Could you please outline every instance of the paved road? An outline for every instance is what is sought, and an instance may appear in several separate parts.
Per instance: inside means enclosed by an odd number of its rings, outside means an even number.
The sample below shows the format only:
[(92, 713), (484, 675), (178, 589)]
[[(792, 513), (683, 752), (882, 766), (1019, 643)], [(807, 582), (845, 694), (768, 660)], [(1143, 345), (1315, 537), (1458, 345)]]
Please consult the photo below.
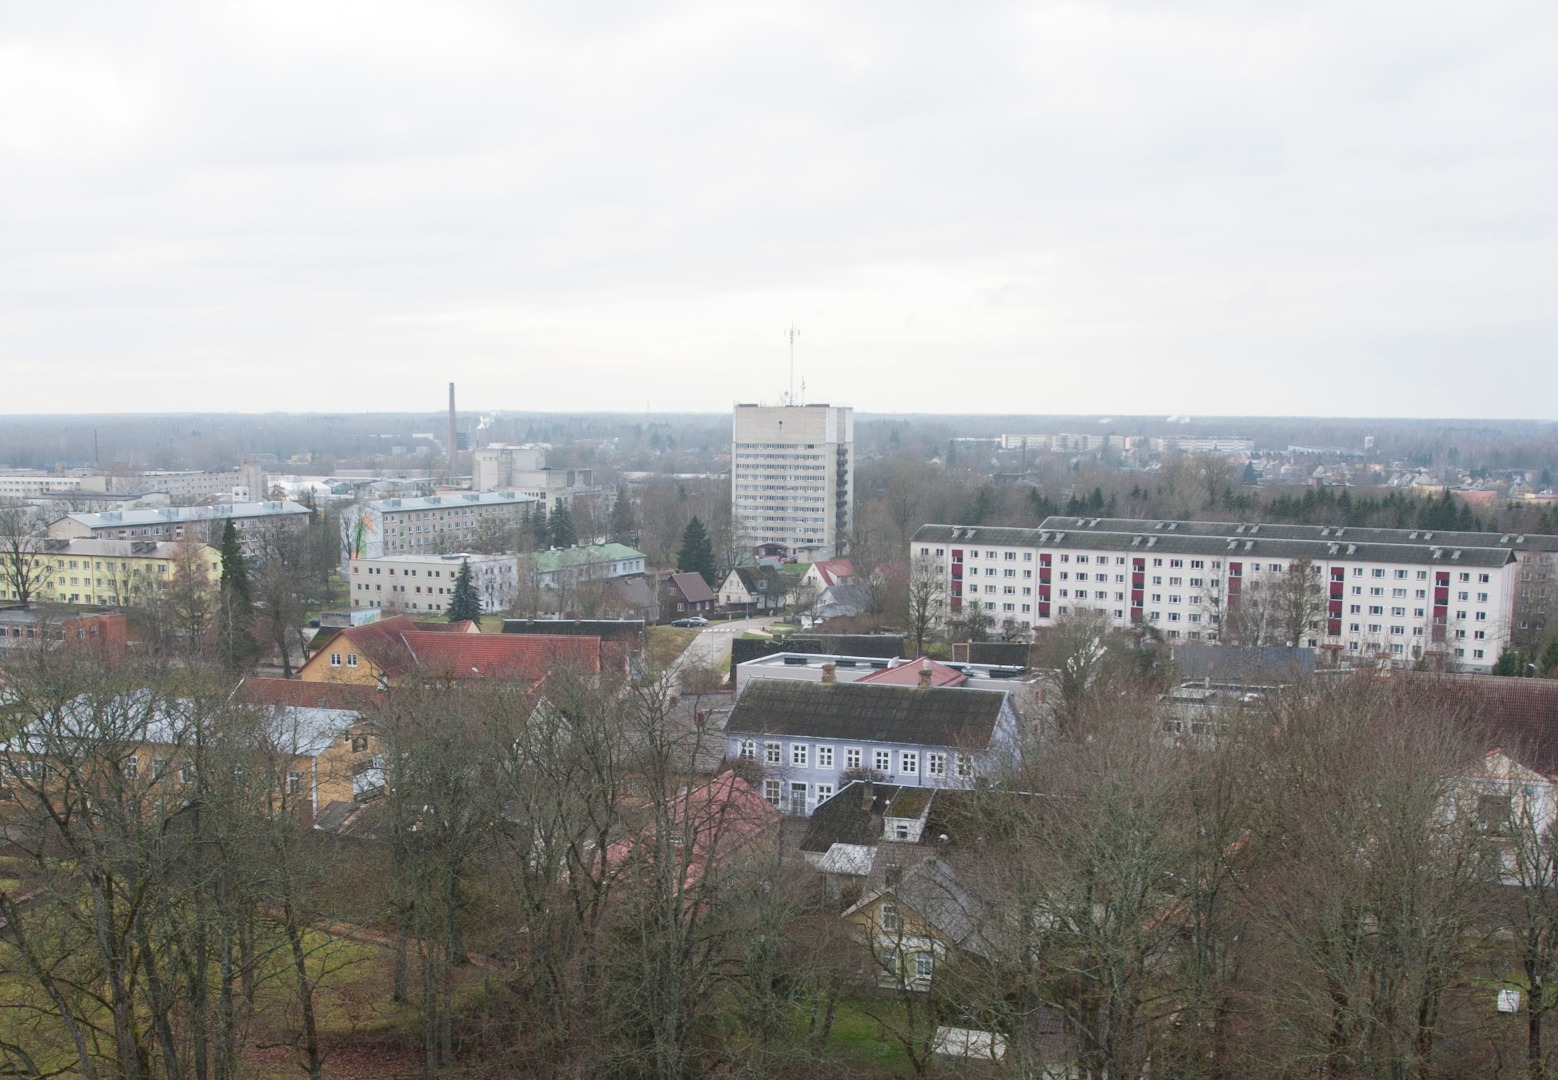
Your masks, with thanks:
[(677, 666), (689, 663), (704, 663), (718, 666), (730, 657), (732, 639), (748, 631), (761, 630), (778, 621), (777, 617), (753, 617), (750, 621), (742, 620), (715, 623), (703, 629), (692, 641), (679, 659)]

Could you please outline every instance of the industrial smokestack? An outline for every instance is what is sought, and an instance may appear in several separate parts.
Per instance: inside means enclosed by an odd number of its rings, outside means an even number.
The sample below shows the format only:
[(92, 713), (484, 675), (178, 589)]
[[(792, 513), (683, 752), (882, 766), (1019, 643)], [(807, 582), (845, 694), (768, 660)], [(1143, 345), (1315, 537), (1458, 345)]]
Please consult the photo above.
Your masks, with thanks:
[(455, 383), (451, 381), (449, 385), (448, 447), (448, 469), (451, 480), (457, 473), (456, 465), (457, 445)]

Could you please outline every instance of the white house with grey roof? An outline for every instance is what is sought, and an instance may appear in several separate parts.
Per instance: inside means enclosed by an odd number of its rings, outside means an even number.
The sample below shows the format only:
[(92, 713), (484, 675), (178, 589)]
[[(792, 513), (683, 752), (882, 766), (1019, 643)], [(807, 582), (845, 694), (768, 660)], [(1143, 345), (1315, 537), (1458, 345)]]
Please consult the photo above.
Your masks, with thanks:
[(727, 757), (756, 762), (765, 773), (759, 790), (770, 802), (792, 814), (804, 815), (833, 796), (847, 780), (863, 776), (907, 787), (969, 788), (979, 776), (990, 775), (1019, 750), (1019, 715), (1009, 691), (828, 681), (816, 683), (771, 678), (752, 678), (739, 693), (726, 722)]
[(1316, 581), (1320, 610), (1299, 645), (1327, 650), (1346, 660), (1409, 664), (1431, 655), (1460, 670), (1489, 672), (1509, 638), (1515, 612), (1517, 579), (1532, 542), (1518, 535), (1248, 523), (1052, 517), (1035, 529), (924, 525), (911, 538), (910, 556), (930, 560), (944, 578), (950, 612), (976, 611), (1016, 629), (1044, 628), (1073, 613), (1101, 614), (1118, 628), (1151, 623), (1171, 641), (1217, 641), (1223, 617), (1254, 591), (1271, 586), (1295, 563), (1305, 559)]

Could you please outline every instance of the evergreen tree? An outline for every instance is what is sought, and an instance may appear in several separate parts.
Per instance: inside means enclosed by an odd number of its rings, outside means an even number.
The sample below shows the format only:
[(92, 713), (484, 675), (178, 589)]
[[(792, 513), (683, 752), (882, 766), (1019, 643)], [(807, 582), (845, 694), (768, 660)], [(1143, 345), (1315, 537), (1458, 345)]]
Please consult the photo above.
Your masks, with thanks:
[(548, 522), (548, 537), (549, 545), (554, 548), (565, 549), (578, 545), (578, 537), (569, 511), (564, 503), (560, 500), (554, 503)]
[(637, 527), (633, 503), (625, 485), (619, 486), (612, 509), (609, 527), (612, 540), (621, 543), (636, 542)]
[(1519, 676), (1528, 674), (1528, 668), (1524, 655), (1515, 647), (1506, 646), (1501, 653), (1492, 671), (1493, 676)]
[(1558, 678), (1558, 638), (1549, 641), (1541, 656), (1541, 673), (1544, 678)]
[(219, 604), (216, 625), (217, 650), (222, 663), (230, 673), (240, 674), (250, 670), (259, 654), (259, 647), (252, 634), (253, 613), (252, 594), (247, 558), (232, 520), (228, 519), (224, 525), (220, 548), (222, 567), (219, 590)]
[(707, 532), (700, 519), (694, 515), (685, 528), (677, 557), (679, 571), (699, 573), (708, 584), (716, 581), (713, 547)]
[(252, 602), (252, 592), (246, 556), (232, 520), (228, 519), (225, 523), (220, 542), (221, 571), (220, 588), (240, 598), (246, 606)]
[(448, 621), (453, 622), (468, 620), (479, 620), (482, 614), (480, 598), (473, 580), (473, 576), (468, 560), (463, 560), (456, 579), (451, 600), (446, 613)]

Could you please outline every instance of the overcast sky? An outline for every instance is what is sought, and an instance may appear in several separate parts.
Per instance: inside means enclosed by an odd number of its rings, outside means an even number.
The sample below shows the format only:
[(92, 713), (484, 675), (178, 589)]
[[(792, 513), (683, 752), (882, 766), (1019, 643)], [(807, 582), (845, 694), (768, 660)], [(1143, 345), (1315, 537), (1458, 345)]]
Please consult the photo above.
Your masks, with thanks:
[(723, 411), (734, 401), (777, 401), (788, 383), (787, 325), (799, 326), (795, 370), (808, 398), (874, 411), (1558, 417), (1558, 4), (1405, 2), (834, 3), (582, 4), (333, 2), (9, 4), (0, 10), (0, 412), (439, 409), (452, 378), (464, 409)]

